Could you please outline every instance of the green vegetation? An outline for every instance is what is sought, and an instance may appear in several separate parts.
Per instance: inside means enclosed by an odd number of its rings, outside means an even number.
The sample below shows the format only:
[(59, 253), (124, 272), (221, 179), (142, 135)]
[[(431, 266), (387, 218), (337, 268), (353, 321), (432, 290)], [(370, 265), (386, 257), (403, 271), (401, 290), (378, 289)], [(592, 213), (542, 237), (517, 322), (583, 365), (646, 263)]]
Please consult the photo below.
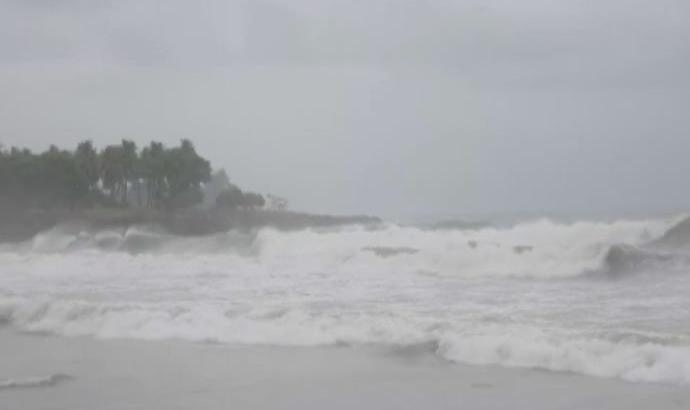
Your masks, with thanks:
[(167, 148), (161, 143), (153, 142), (139, 151), (134, 141), (122, 140), (121, 144), (108, 146), (98, 153), (90, 141), (81, 142), (74, 151), (62, 150), (52, 145), (47, 151), (35, 154), (29, 150), (13, 147), (8, 150), (0, 149), (0, 209), (64, 209), (87, 208), (96, 206), (119, 207), (140, 207), (170, 210), (189, 207), (201, 202), (203, 198), (202, 186), (211, 176), (210, 162), (198, 155), (192, 143), (183, 139), (178, 147)]
[[(214, 204), (217, 208), (226, 209), (258, 209), (267, 207), (276, 210), (284, 210), (285, 207), (279, 209), (276, 205), (275, 201), (268, 201), (262, 195), (251, 192), (245, 192), (235, 185), (231, 183), (224, 170), (220, 170), (212, 175), (211, 179), (205, 187), (205, 193), (208, 197), (207, 200), (216, 198)], [(270, 200), (275, 196), (269, 195), (266, 197)], [(283, 200), (286, 206), (287, 201)]]
[(265, 200), (262, 195), (250, 192), (246, 193), (235, 186), (231, 186), (230, 188), (223, 191), (216, 197), (216, 206), (220, 208), (242, 208), (246, 209), (263, 208), (265, 205)]
[(13, 147), (4, 149), (0, 144), (0, 243), (7, 241), (26, 241), (40, 232), (62, 224), (81, 229), (98, 229), (106, 227), (124, 227), (141, 224), (151, 224), (175, 235), (204, 235), (236, 229), (247, 230), (268, 227), (287, 230), (355, 224), (380, 223), (380, 219), (363, 216), (337, 216), (308, 214), (288, 211), (288, 201), (278, 196), (244, 191), (231, 182), (223, 169), (213, 172), (209, 161), (198, 155), (191, 141), (184, 140), (177, 146), (167, 147), (158, 141), (139, 148), (133, 141), (122, 140), (120, 144), (109, 145), (99, 150), (89, 141), (80, 142), (74, 150), (64, 150), (52, 145), (44, 152), (33, 152), (28, 149)]

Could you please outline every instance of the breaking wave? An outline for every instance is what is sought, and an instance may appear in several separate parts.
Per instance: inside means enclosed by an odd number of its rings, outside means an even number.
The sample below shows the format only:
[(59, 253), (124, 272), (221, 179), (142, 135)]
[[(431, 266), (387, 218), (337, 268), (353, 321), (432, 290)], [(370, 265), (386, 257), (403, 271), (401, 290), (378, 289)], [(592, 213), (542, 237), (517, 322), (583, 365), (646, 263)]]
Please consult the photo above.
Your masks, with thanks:
[(543, 219), (502, 227), (431, 230), (387, 224), (374, 229), (362, 226), (282, 232), (277, 230), (235, 231), (204, 237), (179, 237), (148, 227), (89, 231), (63, 226), (36, 236), (32, 241), (0, 247), (0, 323), (25, 331), (59, 335), (156, 340), (171, 339), (229, 344), (302, 346), (368, 344), (386, 345), (403, 352), (421, 346), (450, 361), (575, 372), (600, 377), (615, 377), (633, 381), (690, 384), (690, 332), (684, 324), (690, 323), (690, 258), (681, 245), (685, 221), (675, 218), (658, 220), (561, 223)]
[(28, 389), (48, 387), (52, 387), (64, 382), (72, 379), (72, 376), (64, 374), (55, 374), (45, 377), (35, 377), (16, 379), (0, 379), (0, 391), (4, 390), (21, 389)]
[(659, 332), (629, 332), (625, 330), (602, 332), (579, 332), (562, 327), (543, 329), (533, 325), (496, 321), (478, 317), (472, 322), (438, 320), (422, 315), (403, 316), (390, 312), (354, 314), (346, 311), (316, 311), (304, 308), (266, 307), (231, 310), (218, 306), (180, 303), (157, 305), (115, 303), (111, 304), (54, 300), (50, 302), (23, 302), (4, 310), (11, 323), (26, 331), (71, 336), (88, 336), (106, 339), (129, 338), (154, 341), (172, 339), (206, 343), (221, 343), (245, 345), (314, 346), (359, 345), (367, 344), (386, 345), (397, 351), (422, 347), (450, 361), (476, 365), (495, 365), (571, 372), (600, 377), (614, 377), (636, 382), (657, 382), (690, 384), (690, 336)]
[[(561, 224), (545, 219), (522, 223), (506, 228), (487, 227), (450, 230), (429, 230), (388, 224), (376, 228), (357, 226), (284, 232), (267, 228), (253, 231), (232, 231), (201, 237), (184, 237), (172, 235), (154, 227), (140, 226), (92, 231), (66, 226), (60, 226), (37, 235), (32, 240), (19, 245), (0, 245), (0, 252), (32, 254), (103, 252), (123, 252), (131, 254), (238, 254), (263, 260), (293, 259), (295, 269), (299, 269), (302, 263), (336, 265), (339, 270), (360, 269), (367, 264), (383, 269), (400, 269), (402, 264), (408, 269), (442, 275), (497, 275), (533, 277), (567, 277), (596, 272), (610, 271), (617, 274), (629, 267), (644, 265), (645, 260), (660, 262), (672, 258), (657, 248), (645, 250), (640, 247), (648, 243), (665, 243), (667, 235), (690, 222), (676, 220), (622, 221), (609, 223), (583, 222)], [(690, 227), (686, 238), (690, 244)]]

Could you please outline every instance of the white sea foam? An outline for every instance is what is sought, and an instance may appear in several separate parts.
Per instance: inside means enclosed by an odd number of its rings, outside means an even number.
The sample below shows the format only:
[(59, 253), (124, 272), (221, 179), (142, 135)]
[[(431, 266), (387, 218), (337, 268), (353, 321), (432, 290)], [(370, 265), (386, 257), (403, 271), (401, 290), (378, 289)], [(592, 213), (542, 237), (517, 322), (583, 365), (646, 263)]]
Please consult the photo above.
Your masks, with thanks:
[[(374, 230), (357, 227), (327, 230), (235, 232), (201, 238), (181, 238), (145, 229), (84, 232), (56, 229), (20, 246), (5, 246), (0, 252), (0, 321), (26, 331), (105, 338), (178, 339), (199, 342), (306, 346), (340, 344), (428, 345), (437, 347), (436, 353), (449, 360), (467, 363), (530, 367), (647, 382), (690, 383), (690, 332), (685, 324), (690, 323), (690, 267), (681, 254), (670, 258), (656, 250), (610, 255), (619, 244), (636, 249), (661, 236), (677, 221), (663, 220), (562, 224), (541, 220), (502, 229), (431, 231), (390, 225)], [(620, 269), (638, 269), (633, 275)]]
[(54, 386), (65, 381), (72, 379), (71, 376), (64, 374), (55, 374), (45, 377), (33, 377), (14, 379), (0, 379), (0, 390), (21, 389), (48, 387)]

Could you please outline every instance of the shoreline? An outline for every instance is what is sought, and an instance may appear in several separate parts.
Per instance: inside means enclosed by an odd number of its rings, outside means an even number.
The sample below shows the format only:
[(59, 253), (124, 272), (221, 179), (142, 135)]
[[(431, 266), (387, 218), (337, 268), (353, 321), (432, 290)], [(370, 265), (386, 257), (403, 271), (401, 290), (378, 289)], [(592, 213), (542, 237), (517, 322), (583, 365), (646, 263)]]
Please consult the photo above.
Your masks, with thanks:
[(457, 364), (443, 361), (424, 350), (389, 349), (375, 346), (341, 347), (298, 347), (238, 346), (167, 341), (101, 340), (18, 333), (13, 328), (0, 329), (0, 348), (4, 357), (0, 375), (0, 381), (15, 387), (0, 389), (0, 410), (21, 409), (27, 410), (112, 408), (117, 409), (163, 409), (178, 408), (211, 409), (234, 408), (273, 409), (350, 409), (358, 407), (382, 409), (455, 409), (459, 408), (506, 409), (524, 408), (541, 409), (607, 408), (612, 409), (686, 408), (690, 403), (690, 391), (687, 386), (633, 383), (612, 379), (602, 379), (567, 373)]
[(154, 226), (172, 234), (183, 236), (199, 236), (210, 235), (234, 229), (249, 230), (267, 227), (288, 231), (309, 228), (331, 227), (355, 224), (377, 224), (383, 222), (380, 218), (361, 215), (324, 215), (285, 211), (238, 209), (192, 209), (173, 211), (127, 208), (120, 209), (102, 208), (95, 209), (68, 211), (43, 211), (31, 210), (10, 212), (0, 215), (0, 242), (22, 242), (30, 239), (39, 233), (61, 225), (75, 226), (81, 229), (122, 228), (139, 225), (147, 225)]

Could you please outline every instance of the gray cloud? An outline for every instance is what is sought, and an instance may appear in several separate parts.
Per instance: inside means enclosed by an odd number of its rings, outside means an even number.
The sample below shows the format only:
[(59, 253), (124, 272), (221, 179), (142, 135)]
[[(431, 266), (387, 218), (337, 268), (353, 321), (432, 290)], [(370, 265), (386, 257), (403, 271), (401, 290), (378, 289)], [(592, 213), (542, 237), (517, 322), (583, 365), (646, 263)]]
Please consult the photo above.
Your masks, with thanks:
[(0, 3), (0, 139), (5, 145), (18, 144), (41, 148), (52, 142), (68, 145), (87, 137), (101, 144), (127, 136), (142, 141), (155, 138), (170, 142), (189, 136), (218, 166), (225, 166), (238, 183), (289, 196), (297, 207), (312, 210), (406, 215), (530, 211), (597, 212), (672, 210), (690, 206), (690, 195), (679, 189), (690, 169), (684, 155), (690, 148), (686, 108), (690, 102), (690, 3), (680, 0), (617, 0), (556, 2), (544, 0), (441, 1), (204, 1), (4, 1)]

